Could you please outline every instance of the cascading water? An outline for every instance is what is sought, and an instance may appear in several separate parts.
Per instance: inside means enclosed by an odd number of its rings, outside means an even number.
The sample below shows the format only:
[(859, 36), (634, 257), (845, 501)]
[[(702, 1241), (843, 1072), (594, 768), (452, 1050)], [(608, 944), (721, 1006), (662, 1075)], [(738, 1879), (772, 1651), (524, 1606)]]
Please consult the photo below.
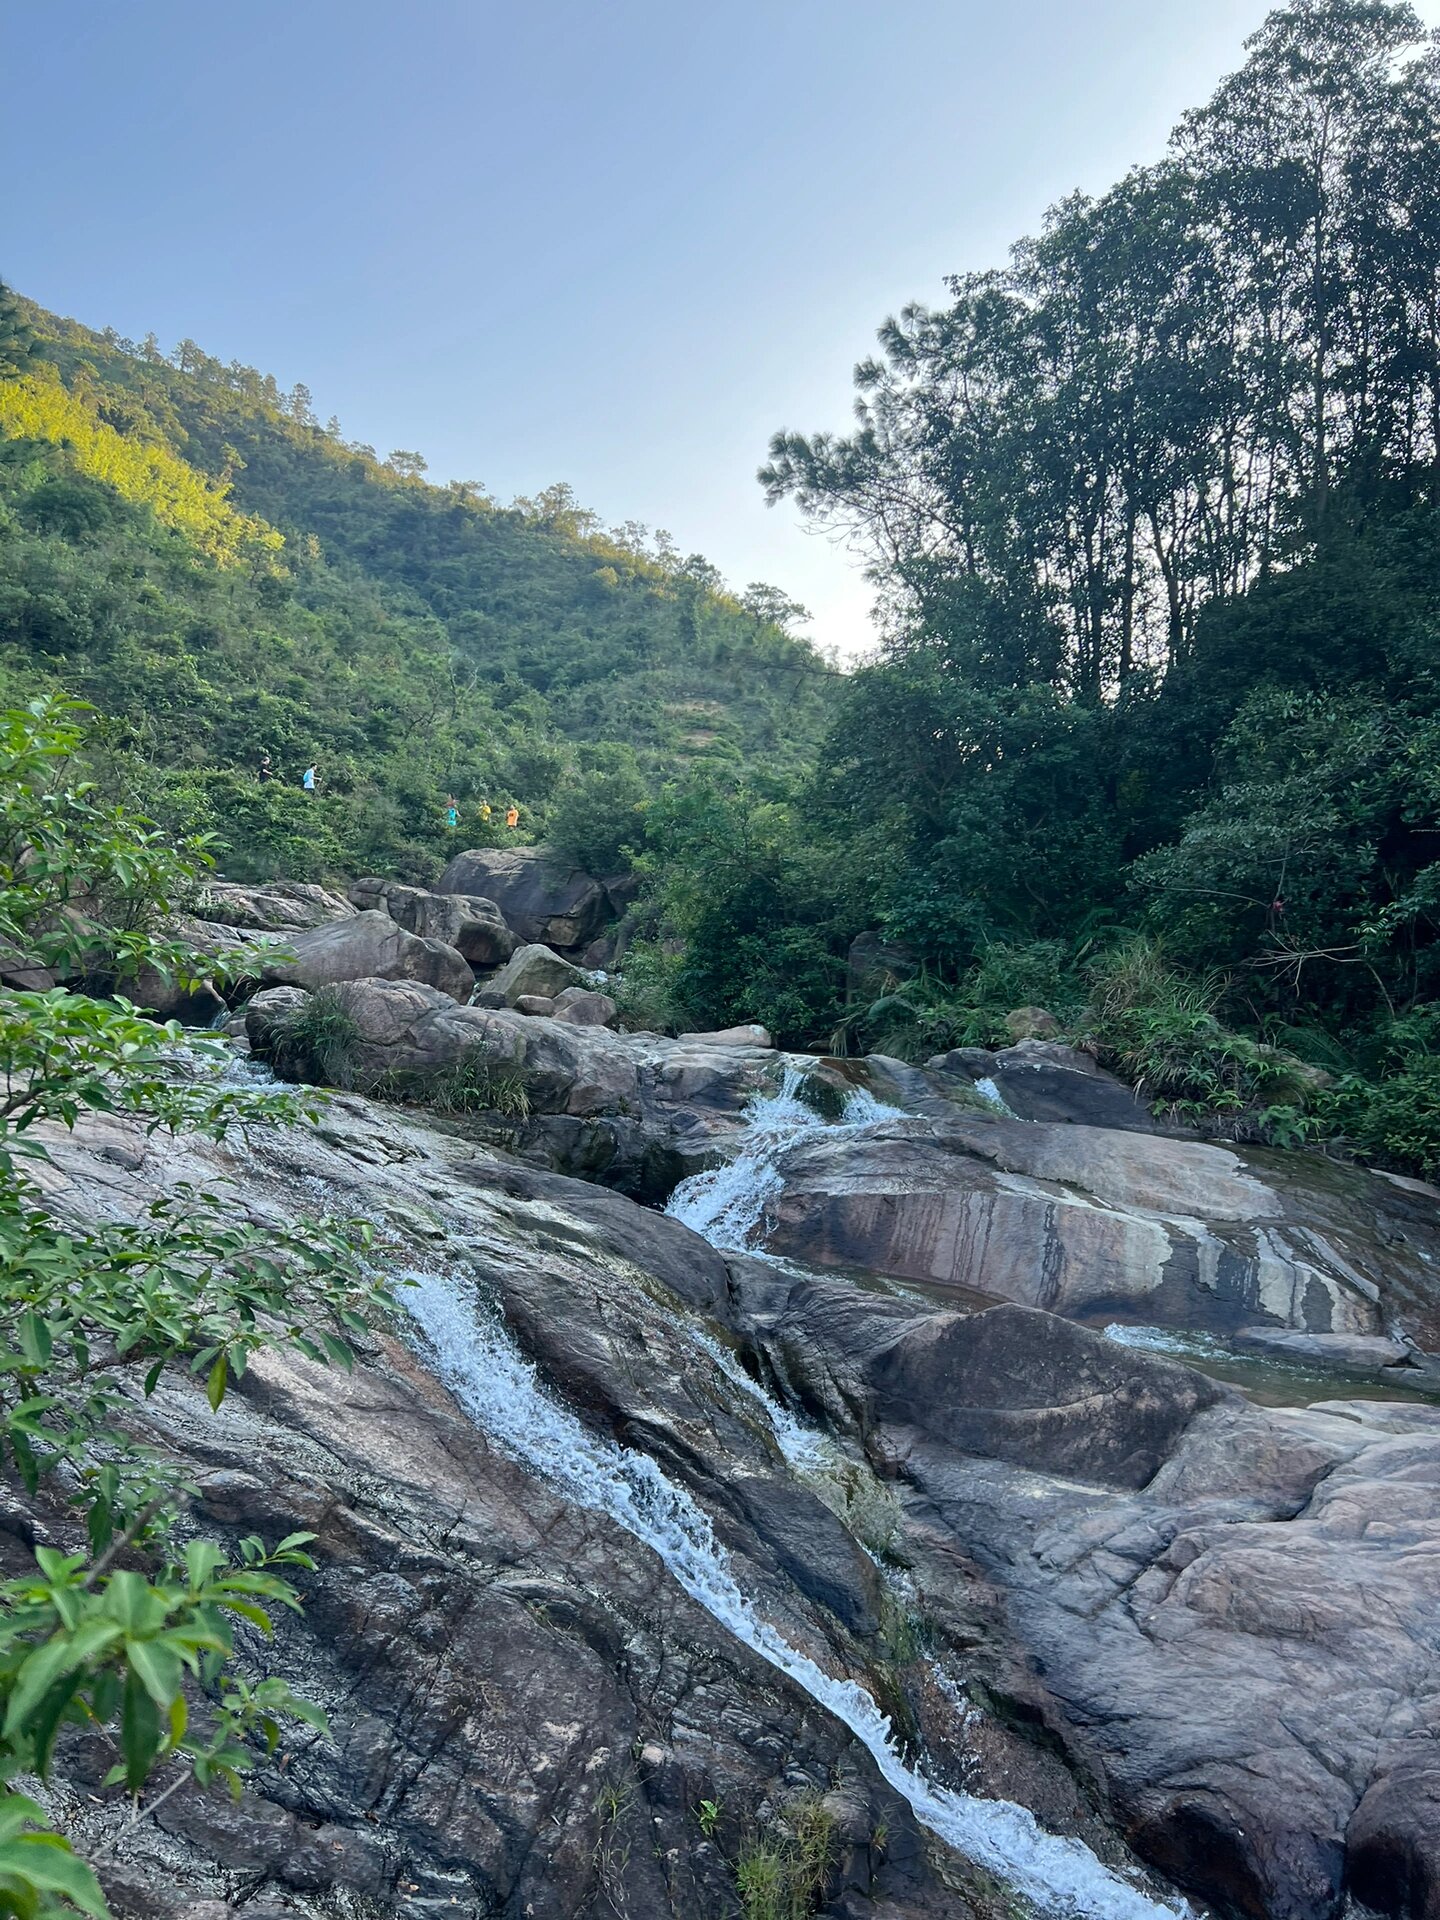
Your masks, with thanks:
[(731, 1634), (784, 1674), (844, 1724), (869, 1751), (883, 1777), (906, 1798), (920, 1821), (943, 1840), (997, 1876), (1045, 1914), (1071, 1920), (1174, 1920), (1185, 1908), (1160, 1905), (1104, 1867), (1080, 1842), (1047, 1834), (1028, 1811), (1008, 1802), (976, 1798), (932, 1783), (901, 1759), (889, 1721), (862, 1685), (831, 1676), (760, 1617), (738, 1582), (703, 1510), (647, 1456), (591, 1434), (574, 1414), (547, 1395), (500, 1320), (460, 1281), (420, 1272), (410, 1274), (402, 1298), (424, 1337), (433, 1371), (492, 1441), (515, 1460), (559, 1487), (580, 1506), (604, 1513), (657, 1553), (679, 1585)]
[(840, 1122), (826, 1123), (800, 1093), (806, 1077), (801, 1069), (787, 1066), (779, 1093), (752, 1101), (735, 1156), (721, 1166), (690, 1176), (674, 1189), (665, 1211), (723, 1251), (753, 1251), (751, 1240), (762, 1223), (766, 1203), (780, 1193), (783, 1183), (774, 1163), (779, 1153), (806, 1140), (905, 1117), (900, 1110), (881, 1104), (865, 1089), (854, 1089), (847, 1095)]
[[(1063, 1920), (1173, 1920), (1189, 1912), (1183, 1902), (1162, 1905), (1108, 1869), (1080, 1841), (1048, 1834), (1027, 1810), (1008, 1802), (976, 1797), (935, 1784), (902, 1759), (890, 1722), (864, 1686), (831, 1676), (760, 1616), (743, 1591), (704, 1511), (647, 1456), (595, 1435), (544, 1390), (502, 1322), (464, 1282), (417, 1271), (401, 1296), (422, 1333), (434, 1371), (497, 1446), (588, 1509), (602, 1512), (656, 1552), (678, 1584), (730, 1633), (794, 1682), (844, 1724), (867, 1749), (882, 1774), (934, 1834), (1001, 1879), (1041, 1913)], [(772, 1163), (781, 1147), (828, 1129), (799, 1095), (800, 1075), (789, 1071), (779, 1095), (754, 1104), (735, 1159), (682, 1184), (666, 1210), (728, 1251), (745, 1247), (781, 1183)], [(703, 1332), (697, 1339), (732, 1383), (764, 1405), (785, 1458), (796, 1468), (814, 1466), (825, 1445), (773, 1402), (732, 1356)], [(863, 1092), (851, 1096), (838, 1127), (857, 1128), (898, 1116)]]

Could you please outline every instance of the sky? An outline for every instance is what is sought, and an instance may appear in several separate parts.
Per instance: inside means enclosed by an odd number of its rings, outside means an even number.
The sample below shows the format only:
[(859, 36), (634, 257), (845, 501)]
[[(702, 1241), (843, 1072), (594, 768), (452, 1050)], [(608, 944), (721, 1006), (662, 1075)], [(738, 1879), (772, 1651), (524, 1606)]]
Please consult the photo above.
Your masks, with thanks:
[[(723, 0), (247, 0), (223, 7), (186, 0), (1, 0), (0, 277), (49, 308), (132, 337), (182, 338), (310, 388), (320, 417), (337, 415), (348, 438), (423, 453), (433, 478), (478, 480), (503, 499), (564, 479), (609, 523), (638, 518), (712, 560), (735, 586), (770, 580), (812, 609), (815, 639), (851, 656), (870, 639), (870, 594), (855, 558), (784, 505), (768, 509), (754, 477), (774, 430), (846, 427), (853, 369), (885, 316), (910, 300), (941, 301), (945, 274), (993, 266), (1069, 190), (1100, 191), (1130, 165), (1160, 156), (1171, 125), (1235, 66), (1266, 5), (1238, 0)], [(1426, 22), (1440, 26), (1440, 0), (1421, 0)]]

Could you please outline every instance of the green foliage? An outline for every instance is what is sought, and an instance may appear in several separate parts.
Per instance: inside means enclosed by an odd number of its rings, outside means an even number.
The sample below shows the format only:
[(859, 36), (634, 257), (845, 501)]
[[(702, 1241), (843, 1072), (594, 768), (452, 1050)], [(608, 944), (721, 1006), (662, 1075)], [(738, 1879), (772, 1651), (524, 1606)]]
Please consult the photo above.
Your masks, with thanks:
[(547, 844), (557, 854), (590, 873), (606, 875), (626, 870), (645, 845), (645, 813), (649, 795), (633, 748), (590, 749), (580, 767), (566, 775), (547, 814)]
[(819, 848), (805, 838), (791, 804), (698, 775), (664, 790), (648, 814), (649, 849), (641, 866), (658, 883), (659, 910), (668, 929), (685, 941), (685, 952), (668, 985), (674, 1012), (698, 1029), (759, 1020), (785, 1045), (823, 1029), (839, 1014), (843, 969), (830, 876)]
[(625, 950), (622, 971), (607, 988), (615, 999), (622, 1024), (630, 1030), (674, 1034), (689, 1026), (689, 1021), (680, 997), (686, 957), (678, 945), (668, 946), (652, 939), (633, 938)]
[[(0, 433), (14, 440), (42, 441), (65, 447), (77, 472), (104, 483), (123, 499), (148, 507), (160, 524), (176, 532), (222, 568), (256, 562), (282, 549), (283, 537), (254, 516), (240, 515), (227, 502), (228, 486), (211, 484), (163, 445), (129, 439), (102, 420), (93, 406), (67, 390), (51, 370), (0, 383)], [(47, 488), (53, 516), (54, 483)]]
[[(833, 678), (806, 643), (784, 630), (793, 608), (774, 590), (736, 600), (705, 562), (636, 526), (606, 531), (560, 486), (504, 509), (474, 486), (428, 486), (413, 456), (377, 457), (316, 426), (305, 395), (182, 343), (170, 358), (12, 302), (13, 320), (39, 354), (0, 387), (0, 673), (15, 698), (58, 686), (115, 717), (110, 770), (117, 792), (178, 831), (215, 832), (232, 878), (384, 870), (424, 882), (456, 847), (445, 820), (447, 795), (459, 801), (464, 845), (503, 842), (505, 807), (520, 804), (525, 837), (542, 836), (554, 801), (560, 839), (611, 870), (638, 834), (637, 803), (666, 778), (694, 763), (804, 763), (825, 719)], [(301, 796), (299, 774), (315, 762), (319, 792)]]
[[(0, 1583), (0, 1902), (14, 1914), (107, 1913), (97, 1880), (32, 1799), (9, 1789), (17, 1777), (48, 1777), (62, 1727), (74, 1721), (106, 1730), (119, 1757), (108, 1781), (138, 1798), (154, 1773), (225, 1783), (237, 1793), (261, 1753), (273, 1752), (286, 1719), (321, 1725), (324, 1717), (273, 1677), (249, 1683), (232, 1669), (234, 1620), (270, 1634), (273, 1608), (300, 1605), (288, 1574), (311, 1567), (302, 1533), (269, 1550), (251, 1537), (231, 1555), (201, 1538), (177, 1539), (185, 1488), (130, 1436), (134, 1392), (150, 1395), (170, 1368), (201, 1377), (215, 1409), (258, 1351), (285, 1344), (324, 1364), (353, 1365), (351, 1341), (385, 1297), (357, 1263), (365, 1234), (353, 1222), (301, 1221), (287, 1228), (251, 1224), (220, 1194), (179, 1189), (155, 1201), (138, 1221), (86, 1227), (56, 1218), (22, 1164), (46, 1157), (45, 1139), (89, 1111), (135, 1113), (149, 1125), (222, 1134), (232, 1127), (300, 1118), (296, 1097), (223, 1084), (213, 1070), (221, 1051), (137, 1016), (129, 1005), (58, 990), (0, 994), (0, 1461), (30, 1496), (69, 1497), (80, 1547), (37, 1547), (35, 1571)], [(157, 912), (201, 874), (143, 824), (97, 802), (72, 769), (87, 740), (73, 707), (0, 715), (5, 843), (0, 871), (0, 931), (23, 960), (100, 957), (112, 971), (159, 963), (197, 970), (203, 963), (147, 931)], [(140, 1554), (150, 1570), (118, 1564)]]
[(791, 1802), (764, 1833), (742, 1848), (733, 1867), (744, 1920), (808, 1920), (822, 1905), (829, 1872), (834, 1823), (819, 1794), (810, 1793)]
[(281, 1078), (343, 1089), (355, 1089), (361, 1076), (360, 1057), (362, 1038), (360, 1028), (333, 987), (323, 987), (307, 995), (294, 1014), (277, 1023), (266, 1047), (269, 1063)]
[(451, 1066), (432, 1072), (392, 1071), (369, 1085), (366, 1090), (388, 1099), (406, 1101), (448, 1115), (487, 1113), (520, 1120), (529, 1116), (530, 1104), (524, 1076), (518, 1069), (496, 1063), (481, 1046), (467, 1048)]
[(0, 380), (13, 377), (26, 371), (38, 351), (34, 333), (11, 290), (0, 280)]

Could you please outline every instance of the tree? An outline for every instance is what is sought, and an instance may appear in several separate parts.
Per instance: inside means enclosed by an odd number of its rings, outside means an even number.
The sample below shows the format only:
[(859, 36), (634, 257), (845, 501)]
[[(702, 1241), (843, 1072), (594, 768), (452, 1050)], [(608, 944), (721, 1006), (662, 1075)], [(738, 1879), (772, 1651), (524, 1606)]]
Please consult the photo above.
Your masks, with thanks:
[(25, 372), (38, 352), (38, 345), (32, 329), (22, 314), (16, 297), (4, 282), (0, 279), (0, 380)]
[(796, 626), (809, 624), (812, 617), (808, 609), (785, 593), (782, 589), (763, 582), (751, 582), (741, 597), (741, 604), (759, 626), (774, 626), (786, 634)]

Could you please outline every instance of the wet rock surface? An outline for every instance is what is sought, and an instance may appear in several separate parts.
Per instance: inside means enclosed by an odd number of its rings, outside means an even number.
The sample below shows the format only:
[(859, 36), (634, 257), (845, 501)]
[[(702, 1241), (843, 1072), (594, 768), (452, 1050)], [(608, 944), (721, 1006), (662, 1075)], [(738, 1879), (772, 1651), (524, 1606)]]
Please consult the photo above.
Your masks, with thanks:
[[(941, 1083), (895, 1062), (812, 1064), (822, 1089), (867, 1084), (922, 1109), (847, 1126), (806, 1125), (766, 1157), (760, 1236), (807, 1267), (717, 1248), (620, 1192), (565, 1176), (570, 1166), (641, 1192), (647, 1154), (658, 1199), (679, 1175), (735, 1151), (747, 1101), (775, 1086), (786, 1061), (768, 1049), (670, 1041), (469, 1006), (415, 981), (359, 980), (337, 988), (378, 1062), (449, 1063), (471, 1046), (523, 1081), (532, 1111), (511, 1121), (501, 1150), (353, 1097), (334, 1097), (319, 1125), (218, 1145), (146, 1134), (140, 1121), (89, 1118), (46, 1175), (57, 1207), (127, 1214), (178, 1182), (232, 1181), (238, 1210), (271, 1214), (325, 1205), (374, 1220), (390, 1266), (451, 1275), (506, 1325), (586, 1431), (653, 1461), (700, 1503), (759, 1613), (829, 1674), (855, 1678), (924, 1742), (933, 1778), (1018, 1799), (1118, 1862), (1128, 1845), (1228, 1920), (1339, 1920), (1348, 1885), (1372, 1913), (1415, 1920), (1440, 1884), (1433, 1739), (1440, 1708), (1440, 1408), (1351, 1397), (1273, 1409), (1168, 1358), (1116, 1344), (1074, 1318), (1128, 1304), (1224, 1327), (1267, 1327), (1409, 1351), (1432, 1324), (1440, 1211), (1430, 1191), (1296, 1156), (1242, 1154), (1194, 1141), (964, 1112)], [(833, 1802), (830, 1915), (1000, 1917), (1012, 1901), (931, 1838), (842, 1725), (688, 1599), (648, 1547), (487, 1441), (426, 1366), (387, 1334), (349, 1380), (295, 1359), (266, 1359), (213, 1419), (199, 1391), (171, 1383), (135, 1417), (192, 1467), (207, 1528), (321, 1535), (306, 1617), (283, 1630), (280, 1666), (331, 1711), (332, 1733), (266, 1774), (248, 1811), (179, 1793), (112, 1870), (121, 1912), (177, 1919), (200, 1905), (312, 1915), (737, 1915), (734, 1860), (802, 1794)], [(110, 1762), (80, 1742), (69, 1756), (80, 1835), (114, 1832), (126, 1809), (88, 1799)], [(796, 1472), (754, 1382), (816, 1429)], [(273, 992), (251, 1004), (256, 1028), (285, 1014)], [(726, 1809), (713, 1838), (696, 1821), (702, 1798)]]
[[(847, 1731), (683, 1594), (649, 1549), (496, 1450), (402, 1343), (384, 1335), (349, 1377), (292, 1356), (264, 1356), (214, 1416), (198, 1387), (172, 1380), (135, 1411), (138, 1430), (193, 1472), (196, 1523), (220, 1535), (310, 1529), (318, 1535), (303, 1621), (285, 1622), (268, 1663), (328, 1709), (331, 1733), (295, 1745), (242, 1804), (187, 1787), (132, 1833), (105, 1873), (118, 1913), (178, 1920), (210, 1900), (238, 1913), (569, 1916), (608, 1910), (675, 1917), (739, 1912), (733, 1862), (799, 1799), (841, 1795), (845, 1822), (832, 1821), (830, 1913), (997, 1918), (1004, 1910), (985, 1880), (924, 1839), (909, 1810)], [(883, 1604), (877, 1568), (831, 1511), (787, 1471), (768, 1426), (696, 1337), (729, 1284), (724, 1262), (684, 1229), (617, 1196), (510, 1165), (347, 1098), (313, 1131), (271, 1134), (245, 1148), (147, 1137), (139, 1123), (105, 1121), (56, 1146), (52, 1201), (81, 1215), (127, 1213), (183, 1179), (234, 1180), (237, 1206), (259, 1214), (290, 1208), (298, 1181), (310, 1201), (362, 1207), (392, 1241), (392, 1265), (443, 1263), (476, 1289), (476, 1313), (504, 1310), (551, 1377), (596, 1428), (652, 1452), (703, 1500), (744, 1584), (770, 1618), (832, 1670), (864, 1674), (877, 1649)], [(79, 1738), (66, 1750), (67, 1816), (77, 1839), (94, 1850), (126, 1824), (129, 1803), (98, 1791), (112, 1756)], [(722, 1809), (713, 1835), (697, 1825), (702, 1799)]]
[(977, 1683), (1045, 1727), (1103, 1788), (1130, 1838), (1146, 1856), (1223, 1913), (1315, 1920), (1339, 1914), (1348, 1876), (1369, 1907), (1391, 1916), (1421, 1915), (1440, 1866), (1440, 1831), (1433, 1822), (1433, 1734), (1440, 1698), (1440, 1409), (1351, 1403), (1297, 1410), (1258, 1409), (1233, 1390), (1149, 1355), (1119, 1355), (1091, 1331), (1011, 1306), (960, 1319), (891, 1302), (858, 1306), (853, 1288), (813, 1279), (784, 1283), (737, 1262), (742, 1322), (756, 1353), (810, 1410), (863, 1436), (869, 1457), (905, 1491), (897, 1544), (934, 1616), (967, 1633), (964, 1569), (978, 1567), (1002, 1592), (1015, 1661), (994, 1640), (976, 1652)]
[(1433, 1201), (1375, 1175), (1308, 1156), (1261, 1152), (1095, 1127), (954, 1114), (948, 1119), (905, 1120), (858, 1138), (817, 1139), (796, 1146), (781, 1161), (785, 1190), (768, 1215), (767, 1247), (812, 1265), (859, 1269), (1097, 1319), (1118, 1313), (1178, 1328), (1221, 1331), (1259, 1325), (1334, 1336), (1391, 1337), (1397, 1330), (1423, 1347), (1440, 1346), (1436, 1280), (1440, 1273), (1440, 1212)]

